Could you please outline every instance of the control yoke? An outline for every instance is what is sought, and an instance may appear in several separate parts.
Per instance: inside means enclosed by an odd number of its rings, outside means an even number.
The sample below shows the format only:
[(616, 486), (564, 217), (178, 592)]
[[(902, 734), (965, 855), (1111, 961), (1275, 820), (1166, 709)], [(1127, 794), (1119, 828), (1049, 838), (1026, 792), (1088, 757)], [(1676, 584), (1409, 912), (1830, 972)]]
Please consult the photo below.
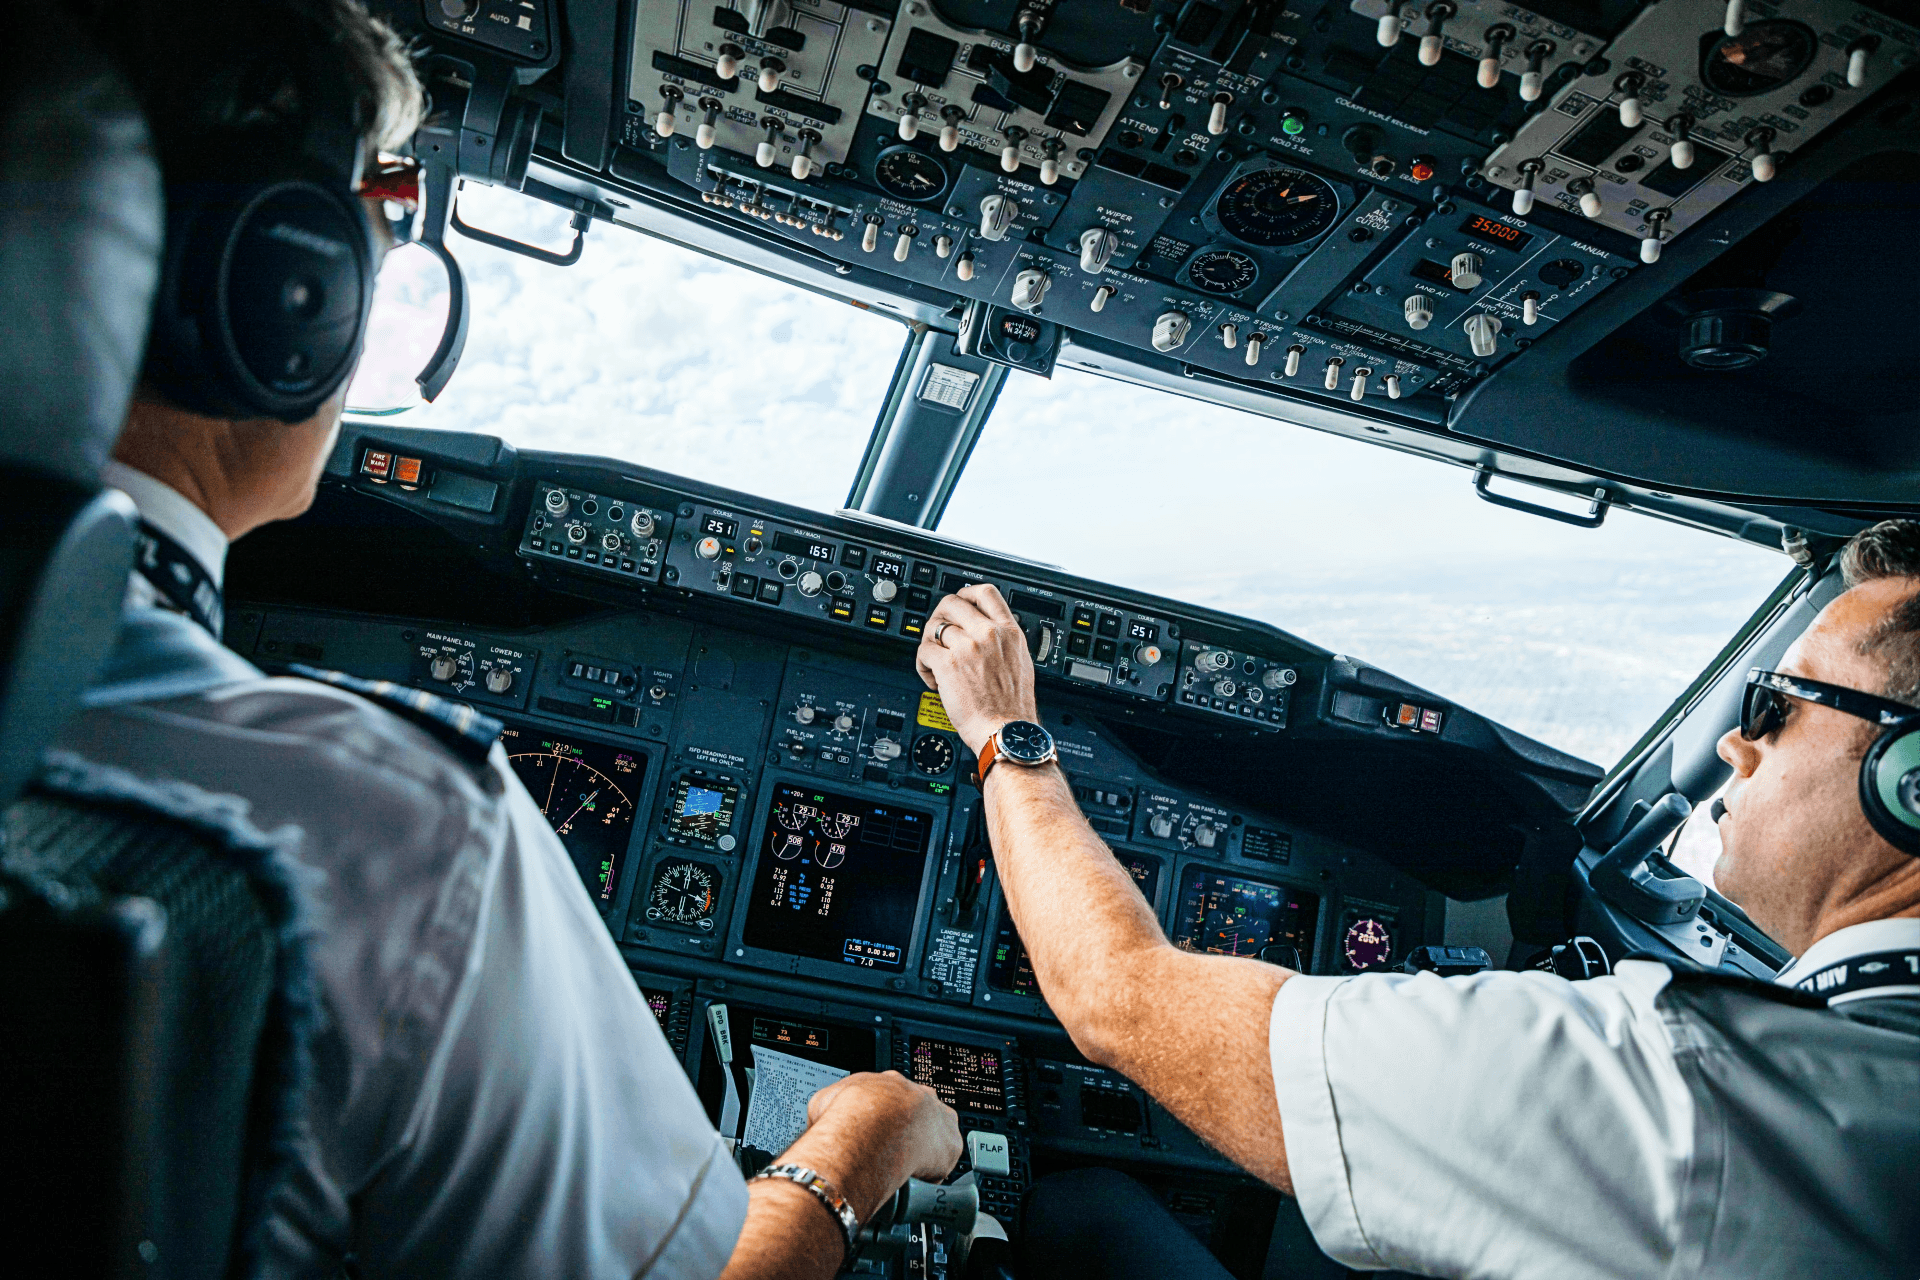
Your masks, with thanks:
[(1699, 881), (1683, 876), (1669, 878), (1656, 875), (1646, 859), (1692, 812), (1687, 798), (1676, 792), (1663, 795), (1629, 828), (1592, 869), (1589, 879), (1593, 889), (1602, 899), (1637, 919), (1650, 924), (1671, 924), (1692, 919), (1706, 899), (1706, 889)]

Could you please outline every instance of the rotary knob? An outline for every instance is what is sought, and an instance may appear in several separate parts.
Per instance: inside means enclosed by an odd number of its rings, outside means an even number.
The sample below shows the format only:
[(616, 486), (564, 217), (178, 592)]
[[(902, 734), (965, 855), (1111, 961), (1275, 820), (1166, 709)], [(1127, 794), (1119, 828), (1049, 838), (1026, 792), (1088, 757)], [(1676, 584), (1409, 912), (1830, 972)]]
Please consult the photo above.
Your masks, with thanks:
[(514, 682), (514, 673), (511, 668), (495, 666), (487, 671), (484, 682), (487, 690), (495, 694), (504, 694), (510, 690)]
[(1201, 671), (1221, 671), (1232, 665), (1233, 659), (1231, 653), (1215, 650), (1204, 650), (1194, 658), (1194, 666)]
[(1464, 326), (1474, 355), (1482, 359), (1494, 356), (1497, 351), (1497, 335), (1501, 332), (1502, 323), (1499, 318), (1484, 312), (1478, 312), (1468, 318)]
[(1219, 832), (1218, 828), (1209, 823), (1197, 824), (1193, 831), (1193, 840), (1196, 845), (1207, 848), (1215, 848)]
[(429, 674), (435, 681), (451, 682), (458, 672), (458, 664), (455, 658), (446, 654), (437, 654), (430, 661)]
[(1223, 677), (1215, 682), (1212, 687), (1215, 696), (1229, 699), (1234, 697), (1238, 691), (1238, 686), (1232, 679)]
[(1157, 811), (1149, 816), (1148, 822), (1149, 830), (1156, 838), (1167, 839), (1172, 837), (1174, 830), (1174, 822), (1170, 815)]
[(645, 539), (652, 537), (655, 527), (655, 519), (650, 512), (643, 510), (636, 510), (631, 518), (629, 527), (636, 538)]
[(813, 704), (801, 703), (796, 706), (793, 714), (796, 721), (801, 724), (811, 724), (817, 715)]
[(1157, 665), (1163, 657), (1163, 652), (1158, 645), (1151, 643), (1143, 643), (1136, 647), (1133, 654), (1135, 662), (1142, 667), (1151, 667)]
[(552, 489), (547, 492), (544, 499), (544, 506), (549, 516), (557, 519), (564, 516), (570, 508), (570, 502), (566, 493), (559, 489)]
[(1051, 283), (1051, 277), (1042, 270), (1028, 269), (1020, 272), (1014, 279), (1010, 300), (1014, 306), (1028, 312), (1038, 312)]
[(1099, 274), (1106, 269), (1119, 246), (1119, 239), (1115, 233), (1105, 227), (1093, 227), (1083, 232), (1079, 239), (1079, 265), (1082, 270), (1091, 274)]
[(1190, 329), (1190, 320), (1186, 314), (1177, 310), (1163, 313), (1155, 319), (1151, 337), (1153, 347), (1160, 352), (1170, 351), (1182, 345), (1187, 339)]
[(810, 597), (819, 594), (824, 584), (824, 579), (818, 572), (810, 570), (801, 575), (798, 581), (798, 588), (802, 595)]
[(872, 595), (874, 600), (881, 603), (891, 602), (898, 594), (898, 584), (891, 579), (882, 578), (874, 583), (872, 589)]
[(1276, 667), (1267, 669), (1261, 679), (1261, 683), (1270, 690), (1276, 690), (1293, 685), (1297, 680), (1297, 673), (1293, 668)]
[(889, 762), (898, 758), (902, 752), (900, 743), (891, 739), (882, 738), (875, 740), (872, 746), (872, 754), (875, 759), (882, 762)]
[(832, 726), (835, 731), (843, 734), (852, 732), (856, 725), (855, 719), (849, 713), (843, 712), (835, 717)]
[(1484, 263), (1479, 255), (1471, 252), (1464, 252), (1453, 255), (1450, 266), (1450, 274), (1451, 282), (1460, 288), (1470, 290), (1478, 287), (1482, 282), (1481, 269)]
[(707, 559), (717, 558), (721, 550), (721, 544), (718, 538), (711, 536), (705, 536), (697, 543), (695, 549), (696, 553), (700, 558)]

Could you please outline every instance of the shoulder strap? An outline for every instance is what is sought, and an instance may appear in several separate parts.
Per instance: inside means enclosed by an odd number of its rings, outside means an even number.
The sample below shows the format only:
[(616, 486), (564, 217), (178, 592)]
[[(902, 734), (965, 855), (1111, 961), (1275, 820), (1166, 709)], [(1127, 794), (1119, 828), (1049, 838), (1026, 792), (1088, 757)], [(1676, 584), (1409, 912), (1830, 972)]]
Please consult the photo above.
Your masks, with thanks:
[(468, 764), (483, 765), (504, 728), (501, 721), (476, 711), (473, 707), (389, 681), (371, 681), (336, 672), (291, 663), (287, 670), (302, 677), (342, 688), (361, 696), (427, 731)]
[(1826, 1008), (1827, 1000), (1804, 991), (1755, 978), (1747, 975), (1705, 968), (1670, 956), (1636, 951), (1623, 959), (1651, 961), (1667, 967), (1672, 975), (1670, 986), (1711, 986), (1739, 990), (1751, 995), (1783, 1004), (1805, 1008)]

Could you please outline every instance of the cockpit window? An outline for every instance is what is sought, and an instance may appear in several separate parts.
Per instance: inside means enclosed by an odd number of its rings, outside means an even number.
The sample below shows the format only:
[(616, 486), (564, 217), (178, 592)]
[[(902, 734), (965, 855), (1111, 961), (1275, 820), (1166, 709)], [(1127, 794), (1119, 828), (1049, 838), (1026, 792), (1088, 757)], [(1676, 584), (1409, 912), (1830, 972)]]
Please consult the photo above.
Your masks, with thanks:
[[(443, 277), (425, 251), (402, 247), (382, 270), (373, 328), (347, 403), (365, 413), (404, 406), (399, 422), (499, 435), (520, 448), (597, 454), (820, 509), (843, 506), (907, 335), (905, 324), (639, 233), (596, 222), (579, 264), (561, 269), (450, 234), (474, 298), (467, 349), (454, 378), (433, 405), (420, 405), (412, 382), (438, 339), (444, 314)], [(464, 221), (525, 242), (563, 249), (570, 241), (566, 213), (504, 189), (469, 186), (459, 196)]]
[(1062, 367), (1051, 381), (1012, 374), (947, 508), (940, 532), (1105, 580), (1264, 620), (1323, 646), (1372, 663), (1568, 752), (1603, 765), (1615, 761), (1687, 685), (1792, 566), (1780, 553), (1631, 513), (1615, 512), (1599, 530), (1566, 526), (1480, 502), (1461, 469)]

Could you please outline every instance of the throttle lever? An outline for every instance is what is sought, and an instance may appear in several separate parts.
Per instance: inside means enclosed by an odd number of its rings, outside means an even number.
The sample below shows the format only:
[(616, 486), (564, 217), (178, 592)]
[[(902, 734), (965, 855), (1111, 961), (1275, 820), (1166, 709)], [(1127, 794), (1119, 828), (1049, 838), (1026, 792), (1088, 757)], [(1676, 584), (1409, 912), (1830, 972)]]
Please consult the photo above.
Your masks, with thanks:
[(1661, 797), (1614, 844), (1588, 874), (1591, 887), (1604, 900), (1638, 920), (1651, 924), (1674, 924), (1692, 919), (1706, 899), (1705, 886), (1688, 876), (1668, 878), (1655, 875), (1646, 860), (1690, 814), (1693, 807), (1683, 795), (1673, 791)]

